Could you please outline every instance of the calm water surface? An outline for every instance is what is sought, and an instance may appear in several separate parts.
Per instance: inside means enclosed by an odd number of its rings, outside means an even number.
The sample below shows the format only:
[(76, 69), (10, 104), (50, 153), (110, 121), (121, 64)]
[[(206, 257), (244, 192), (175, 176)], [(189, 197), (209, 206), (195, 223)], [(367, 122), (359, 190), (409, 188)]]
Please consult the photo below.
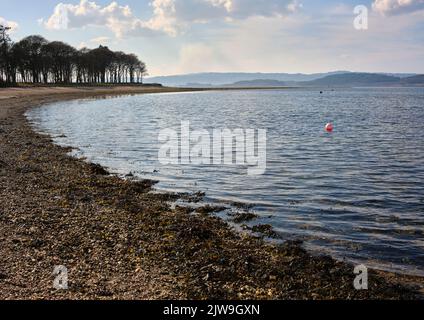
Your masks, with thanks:
[[(208, 201), (254, 203), (253, 209), (260, 217), (253, 224), (270, 224), (286, 239), (304, 239), (308, 247), (339, 258), (364, 262), (371, 266), (414, 274), (424, 275), (424, 88), (409, 88), (371, 89), (330, 90), (322, 95), (316, 90), (286, 90), (207, 92), (130, 96), (100, 100), (85, 100), (60, 103), (32, 110), (28, 115), (38, 129), (54, 136), (57, 143), (79, 148), (76, 154), (103, 165), (120, 174), (132, 173), (140, 177), (160, 180), (159, 189), (174, 191), (206, 191)], [(192, 129), (235, 128), (262, 128), (268, 130), (266, 174), (259, 176), (247, 176), (246, 167), (232, 166), (162, 166), (158, 161), (159, 131), (164, 128), (179, 129), (180, 121), (190, 121)], [(324, 133), (323, 127), (329, 121), (334, 122), (336, 129), (333, 134)]]

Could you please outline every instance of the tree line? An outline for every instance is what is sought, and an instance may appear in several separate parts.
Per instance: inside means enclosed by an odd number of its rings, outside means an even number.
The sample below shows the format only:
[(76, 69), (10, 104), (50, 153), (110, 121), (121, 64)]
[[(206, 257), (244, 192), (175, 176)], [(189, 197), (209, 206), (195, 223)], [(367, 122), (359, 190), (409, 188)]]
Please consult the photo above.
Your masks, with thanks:
[(134, 54), (128, 54), (120, 51), (114, 52), (104, 45), (94, 49), (83, 48), (79, 50), (63, 42), (57, 41), (50, 42), (41, 36), (35, 35), (27, 37), (13, 44), (8, 34), (9, 28), (0, 25), (0, 85), (14, 85), (20, 83), (49, 84), (95, 84), (112, 83), (116, 84), (127, 83), (142, 83), (147, 71), (146, 65)]

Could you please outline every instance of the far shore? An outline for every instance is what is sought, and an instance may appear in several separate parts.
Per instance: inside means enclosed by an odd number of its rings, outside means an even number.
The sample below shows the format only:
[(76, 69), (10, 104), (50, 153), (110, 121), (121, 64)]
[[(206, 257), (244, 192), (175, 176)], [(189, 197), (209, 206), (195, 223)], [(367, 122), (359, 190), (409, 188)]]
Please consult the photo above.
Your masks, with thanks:
[[(288, 242), (282, 245), (270, 244), (262, 237), (236, 232), (225, 222), (208, 214), (214, 208), (207, 207), (199, 209), (197, 213), (188, 208), (179, 207), (172, 209), (169, 204), (183, 195), (151, 193), (154, 181), (127, 181), (111, 175), (104, 168), (68, 156), (69, 150), (53, 144), (51, 137), (34, 132), (23, 114), (30, 108), (60, 101), (132, 94), (162, 93), (218, 90), (265, 89), (261, 88), (172, 88), (156, 86), (106, 86), (32, 86), (13, 88), (0, 88), (0, 236), (0, 299), (134, 299), (138, 300), (153, 299), (357, 299), (422, 299), (424, 283), (423, 278), (370, 270), (368, 290), (355, 290), (353, 284), (355, 277), (353, 265), (305, 251), (300, 243)], [(65, 266), (69, 273), (69, 290), (54, 290), (52, 273), (55, 266)]]

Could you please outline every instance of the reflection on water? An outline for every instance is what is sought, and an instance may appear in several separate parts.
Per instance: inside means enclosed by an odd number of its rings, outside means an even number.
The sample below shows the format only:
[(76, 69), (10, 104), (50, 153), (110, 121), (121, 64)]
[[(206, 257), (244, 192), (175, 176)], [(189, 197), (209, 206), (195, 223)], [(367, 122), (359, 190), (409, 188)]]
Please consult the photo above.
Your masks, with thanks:
[[(61, 103), (32, 110), (29, 115), (39, 129), (56, 136), (55, 141), (61, 144), (79, 147), (78, 154), (112, 169), (116, 173), (126, 174), (130, 172), (141, 177), (161, 180), (159, 188), (175, 191), (206, 191), (209, 200), (255, 203), (254, 211), (261, 216), (255, 223), (271, 224), (283, 237), (304, 239), (308, 246), (341, 258), (360, 261), (403, 272), (424, 274), (424, 89), (356, 89), (329, 91), (321, 95), (315, 90), (236, 91), (143, 95), (100, 100), (89, 100)], [(179, 129), (181, 121), (189, 121), (192, 129), (235, 128), (264, 128), (268, 130), (267, 154), (267, 172), (261, 176), (247, 176), (246, 168), (235, 166), (163, 166), (158, 163), (158, 132), (164, 128)], [(335, 123), (335, 132), (327, 135), (323, 128), (328, 121)]]

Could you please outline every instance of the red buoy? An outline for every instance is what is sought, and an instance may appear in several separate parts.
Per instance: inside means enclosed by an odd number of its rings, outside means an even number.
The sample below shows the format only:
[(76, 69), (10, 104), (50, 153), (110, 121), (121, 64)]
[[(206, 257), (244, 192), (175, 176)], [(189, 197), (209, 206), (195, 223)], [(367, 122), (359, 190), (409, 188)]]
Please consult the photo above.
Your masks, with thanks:
[(325, 127), (325, 130), (328, 132), (333, 132), (334, 128), (333, 124), (332, 123), (328, 123)]

